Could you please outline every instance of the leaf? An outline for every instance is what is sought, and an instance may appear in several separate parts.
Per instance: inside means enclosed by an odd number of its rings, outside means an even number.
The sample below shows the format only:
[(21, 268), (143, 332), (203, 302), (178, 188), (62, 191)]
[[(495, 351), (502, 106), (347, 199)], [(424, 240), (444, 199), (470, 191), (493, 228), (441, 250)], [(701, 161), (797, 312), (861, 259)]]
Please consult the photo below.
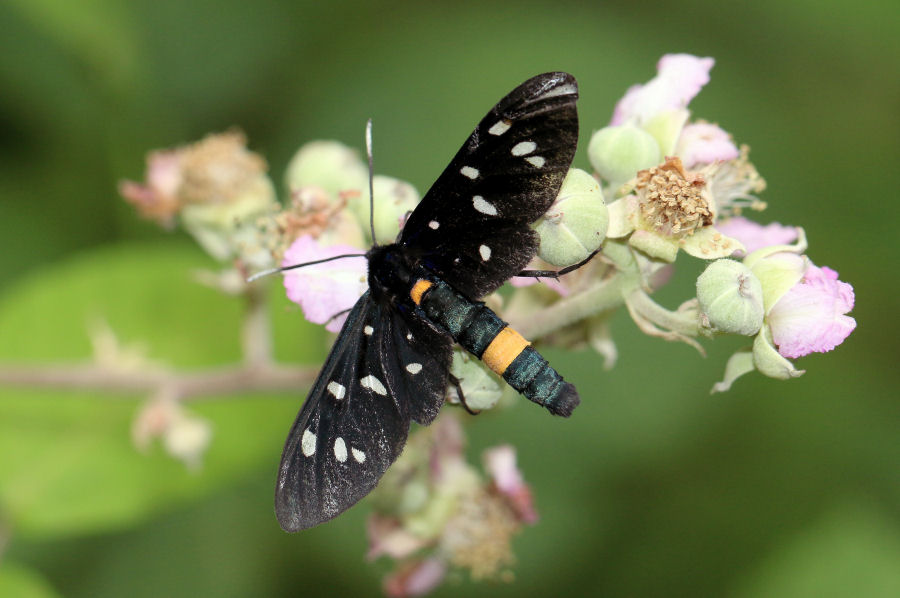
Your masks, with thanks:
[[(127, 526), (174, 504), (203, 497), (255, 470), (269, 468), (274, 478), (283, 439), (306, 392), (299, 387), (292, 397), (244, 396), (192, 404), (187, 408), (212, 421), (214, 439), (200, 472), (190, 472), (156, 446), (143, 456), (131, 445), (130, 424), (143, 398), (78, 391), (10, 389), (0, 390), (0, 509), (17, 533), (48, 535), (79, 533)], [(219, 367), (239, 361), (240, 299), (225, 296), (188, 279), (193, 268), (209, 265), (194, 250), (133, 244), (87, 253), (31, 276), (0, 297), (0, 361), (36, 364), (86, 362), (91, 352), (87, 334), (89, 320), (101, 318), (125, 343), (140, 341), (151, 359), (184, 368)], [(280, 298), (273, 309), (274, 333), (280, 353), (314, 364), (326, 349), (319, 329), (303, 322), (299, 311)]]
[(33, 570), (13, 562), (5, 561), (0, 565), (0, 596), (20, 598), (55, 598), (59, 595), (42, 576)]

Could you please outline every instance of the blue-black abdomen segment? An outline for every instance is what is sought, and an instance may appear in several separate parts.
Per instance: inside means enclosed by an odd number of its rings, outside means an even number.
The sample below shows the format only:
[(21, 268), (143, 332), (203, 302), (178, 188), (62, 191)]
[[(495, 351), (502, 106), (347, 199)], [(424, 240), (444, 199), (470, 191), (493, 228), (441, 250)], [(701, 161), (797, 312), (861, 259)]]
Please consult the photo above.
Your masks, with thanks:
[(507, 383), (531, 400), (545, 407), (553, 413), (559, 415), (568, 416), (580, 401), (574, 385), (565, 381), (532, 346), (528, 346), (519, 354), (502, 374)]
[(568, 416), (580, 402), (577, 392), (572, 384), (566, 382), (533, 347), (483, 303), (471, 301), (442, 281), (430, 278), (424, 291), (414, 299), (431, 321), (448, 331), (459, 344), (482, 360), (513, 387), (529, 399), (545, 407), (554, 414)]

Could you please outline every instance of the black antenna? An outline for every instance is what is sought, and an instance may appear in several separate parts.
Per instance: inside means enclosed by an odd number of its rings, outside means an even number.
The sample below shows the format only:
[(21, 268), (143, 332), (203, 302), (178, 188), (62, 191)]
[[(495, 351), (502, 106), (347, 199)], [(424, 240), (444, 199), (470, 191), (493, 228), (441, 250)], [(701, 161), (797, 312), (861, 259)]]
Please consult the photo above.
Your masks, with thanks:
[(269, 269), (261, 271), (247, 278), (246, 282), (250, 283), (265, 276), (294, 269), (323, 263), (339, 259), (357, 257), (365, 257), (366, 253), (361, 253), (357, 254), (343, 254), (313, 261), (276, 268)]
[(369, 171), (370, 211), (370, 228), (373, 246), (377, 246), (377, 241), (375, 236), (374, 221), (374, 186), (373, 179), (374, 175), (372, 142), (372, 119), (368, 118), (366, 128), (366, 145)]

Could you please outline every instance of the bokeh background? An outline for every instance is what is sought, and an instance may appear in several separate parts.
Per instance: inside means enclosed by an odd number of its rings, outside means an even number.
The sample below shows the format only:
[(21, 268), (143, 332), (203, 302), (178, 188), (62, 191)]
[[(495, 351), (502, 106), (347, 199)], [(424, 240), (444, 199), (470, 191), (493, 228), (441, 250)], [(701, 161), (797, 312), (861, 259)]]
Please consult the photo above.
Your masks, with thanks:
[[(238, 358), (238, 304), (190, 281), (191, 269), (212, 265), (188, 239), (140, 221), (116, 194), (117, 180), (142, 177), (145, 151), (198, 139), (209, 132), (240, 126), (279, 182), (287, 161), (301, 142), (329, 137), (360, 148), (365, 118), (375, 118), (376, 170), (428, 187), (484, 112), (524, 78), (548, 70), (568, 70), (580, 83), (581, 144), (575, 165), (588, 168), (583, 147), (592, 131), (605, 125), (626, 87), (650, 79), (662, 53), (688, 52), (717, 58), (711, 82), (690, 106), (695, 115), (718, 123), (752, 148), (751, 158), (768, 182), (764, 219), (805, 226), (815, 262), (833, 267), (856, 288), (858, 329), (836, 352), (801, 359), (806, 376), (786, 383), (751, 374), (722, 396), (708, 393), (738, 341), (707, 342), (708, 356), (641, 335), (623, 312), (613, 322), (621, 363), (602, 373), (595, 354), (547, 352), (581, 391), (584, 404), (570, 421), (556, 421), (528, 404), (469, 424), (471, 457), (493, 443), (514, 443), (543, 519), (516, 539), (515, 582), (474, 584), (464, 578), (450, 580), (435, 596), (900, 596), (900, 379), (897, 358), (897, 166), (900, 161), (900, 12), (892, 2), (828, 0), (722, 2), (408, 2), (244, 0), (7, 0), (0, 8), (0, 362), (44, 363), (89, 358), (88, 322), (101, 317), (126, 342), (142, 342), (150, 356), (184, 368), (225, 364)], [(191, 473), (157, 448), (142, 456), (131, 446), (128, 427), (141, 402), (135, 398), (0, 388), (0, 595), (74, 597), (376, 595), (388, 562), (365, 563), (364, 505), (322, 527), (295, 536), (280, 532), (271, 509), (272, 486), (283, 439), (304, 394), (206, 401), (192, 407), (214, 424), (215, 437), (202, 471)], [(284, 304), (275, 313), (279, 356), (312, 365), (324, 356), (324, 336)], [(672, 308), (689, 295), (701, 265), (681, 258), (677, 280), (658, 297)]]

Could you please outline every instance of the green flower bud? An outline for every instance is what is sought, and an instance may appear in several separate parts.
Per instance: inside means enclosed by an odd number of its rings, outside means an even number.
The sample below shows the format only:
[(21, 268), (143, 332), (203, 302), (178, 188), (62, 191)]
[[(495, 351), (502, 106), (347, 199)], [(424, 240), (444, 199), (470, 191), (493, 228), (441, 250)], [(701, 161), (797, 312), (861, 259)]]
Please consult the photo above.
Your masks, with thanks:
[(247, 227), (254, 227), (258, 217), (270, 214), (276, 205), (274, 188), (267, 175), (261, 174), (251, 184), (247, 184), (239, 195), (232, 198), (226, 203), (191, 203), (183, 207), (180, 215), (183, 226), (210, 255), (221, 261), (229, 260), (240, 253), (240, 245), (246, 234)]
[[(392, 177), (381, 175), (376, 175), (373, 180), (375, 213), (374, 224), (376, 237), (378, 244), (388, 244), (394, 242), (398, 234), (401, 219), (408, 213), (414, 210), (420, 199), (418, 191), (409, 183)], [(348, 207), (356, 217), (358, 223), (363, 230), (369, 233), (369, 212), (370, 208), (368, 186), (359, 196), (351, 197), (348, 202)]]
[(590, 253), (598, 249), (605, 238), (609, 222), (608, 212), (599, 183), (588, 172), (578, 169), (570, 169), (562, 185), (556, 201), (547, 212), (533, 227), (540, 237), (539, 257), (556, 266), (566, 266), (577, 263), (587, 258)]
[(341, 191), (354, 190), (362, 191), (367, 188), (368, 171), (367, 167), (354, 150), (336, 141), (313, 141), (304, 145), (297, 151), (288, 164), (285, 181), (289, 191), (309, 186), (316, 186), (325, 190), (332, 198), (336, 198)]
[(661, 163), (661, 154), (658, 142), (651, 134), (631, 124), (612, 127), (606, 127), (594, 133), (588, 145), (588, 157), (593, 168), (615, 188), (635, 177), (638, 171)]
[(697, 280), (697, 296), (701, 309), (708, 319), (713, 328), (719, 331), (750, 336), (758, 332), (763, 322), (764, 311), (762, 286), (758, 278), (742, 263), (728, 259), (719, 259), (709, 265)]
[[(493, 375), (488, 372), (482, 365), (468, 354), (460, 351), (454, 351), (451, 367), (451, 373), (460, 380), (460, 384), (468, 407), (475, 411), (479, 411), (493, 408), (499, 400), (502, 394), (502, 389)], [(451, 388), (451, 398), (458, 400), (455, 389)]]

